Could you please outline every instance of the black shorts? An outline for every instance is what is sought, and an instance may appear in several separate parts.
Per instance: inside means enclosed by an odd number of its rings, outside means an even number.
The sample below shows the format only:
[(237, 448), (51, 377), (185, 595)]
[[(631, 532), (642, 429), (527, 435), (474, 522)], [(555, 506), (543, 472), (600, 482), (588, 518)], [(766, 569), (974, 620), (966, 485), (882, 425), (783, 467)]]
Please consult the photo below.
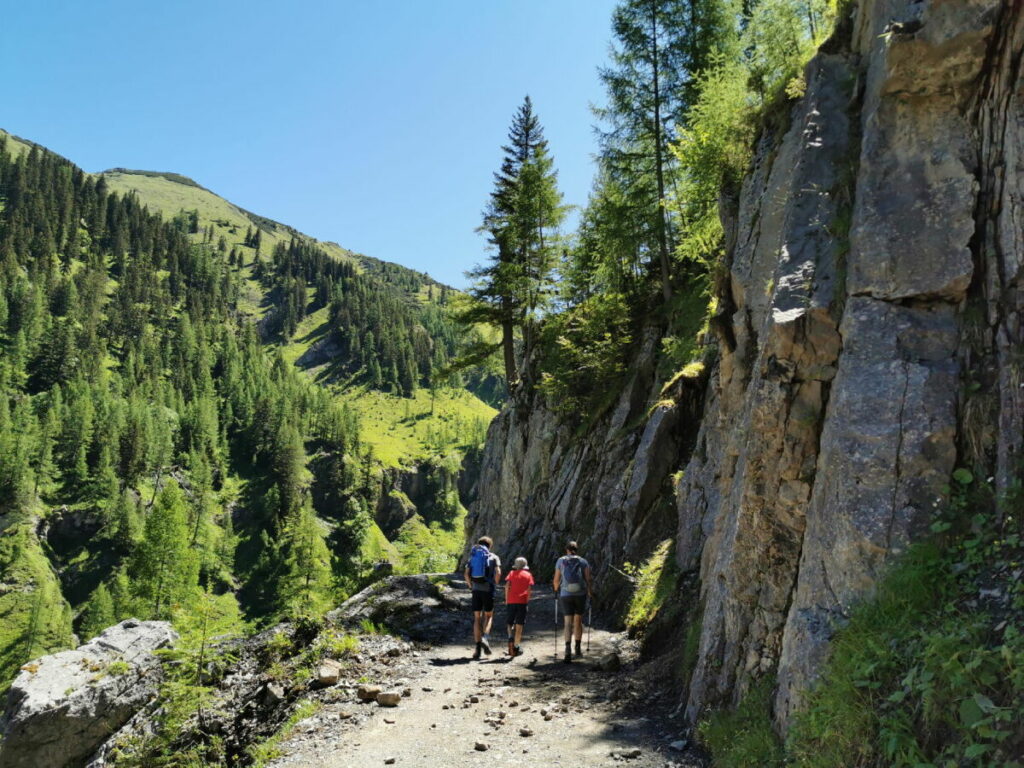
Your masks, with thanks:
[(520, 604), (507, 604), (507, 625), (511, 626), (515, 624), (524, 626), (527, 612), (527, 603)]
[(559, 600), (562, 611), (565, 616), (583, 615), (585, 611), (587, 599), (586, 595), (560, 595)]
[(489, 613), (494, 611), (494, 590), (472, 590), (472, 610), (475, 612), (483, 611)]

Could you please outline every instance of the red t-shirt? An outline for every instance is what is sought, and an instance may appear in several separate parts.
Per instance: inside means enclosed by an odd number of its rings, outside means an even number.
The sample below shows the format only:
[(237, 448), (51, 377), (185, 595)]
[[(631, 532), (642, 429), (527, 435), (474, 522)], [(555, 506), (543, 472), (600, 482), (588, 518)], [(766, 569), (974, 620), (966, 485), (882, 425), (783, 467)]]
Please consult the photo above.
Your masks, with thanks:
[(508, 588), (506, 598), (506, 603), (511, 604), (524, 604), (528, 603), (530, 594), (530, 587), (535, 583), (531, 571), (525, 569), (514, 569), (509, 572), (505, 579)]

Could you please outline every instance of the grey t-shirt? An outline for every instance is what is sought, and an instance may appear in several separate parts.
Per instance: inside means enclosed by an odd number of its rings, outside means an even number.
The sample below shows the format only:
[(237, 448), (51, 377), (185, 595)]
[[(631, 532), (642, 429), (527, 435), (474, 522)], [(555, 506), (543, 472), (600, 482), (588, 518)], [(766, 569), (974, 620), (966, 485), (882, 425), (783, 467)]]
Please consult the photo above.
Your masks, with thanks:
[(489, 574), (489, 580), (484, 582), (472, 581), (472, 590), (477, 591), (495, 591), (496, 587), (495, 578), (497, 574), (497, 570), (501, 567), (501, 563), (499, 557), (491, 551), (488, 555), (487, 573)]
[[(586, 569), (589, 568), (589, 564), (583, 557), (566, 555), (559, 558), (556, 562), (556, 569), (561, 575), (559, 594), (562, 596), (572, 596), (585, 595), (587, 591), (585, 576)], [(579, 572), (580, 582), (577, 584), (570, 584), (566, 578), (566, 561), (572, 558), (579, 560)]]

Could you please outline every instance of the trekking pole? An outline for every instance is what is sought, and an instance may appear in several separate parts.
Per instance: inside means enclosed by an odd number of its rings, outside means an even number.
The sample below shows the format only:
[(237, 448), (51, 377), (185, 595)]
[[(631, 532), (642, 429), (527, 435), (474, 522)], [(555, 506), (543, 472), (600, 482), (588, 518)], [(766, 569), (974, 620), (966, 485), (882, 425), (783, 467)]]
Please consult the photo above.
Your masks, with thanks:
[(587, 644), (587, 651), (589, 655), (590, 650), (590, 646), (592, 623), (592, 608), (593, 602), (592, 597), (588, 599), (588, 621)]
[(554, 656), (557, 660), (558, 652), (558, 598), (557, 594), (554, 594), (554, 606), (555, 628), (554, 632), (555, 646)]

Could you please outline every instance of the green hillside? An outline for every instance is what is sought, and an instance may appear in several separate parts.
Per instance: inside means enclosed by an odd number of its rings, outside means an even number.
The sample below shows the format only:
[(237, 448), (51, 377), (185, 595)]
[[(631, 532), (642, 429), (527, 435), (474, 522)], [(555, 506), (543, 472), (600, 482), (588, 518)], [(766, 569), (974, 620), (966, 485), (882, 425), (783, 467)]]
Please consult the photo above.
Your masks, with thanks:
[[(466, 339), (448, 311), (452, 290), (415, 271), (351, 253), (239, 208), (182, 176), (122, 171), (91, 175), (44, 148), (0, 134), (0, 582), (9, 586), (0, 599), (0, 688), (28, 658), (72, 643), (72, 630), (83, 640), (123, 617), (167, 618), (187, 632), (210, 606), (218, 631), (238, 631), (283, 617), (319, 613), (373, 577), (372, 563), (385, 558), (401, 569), (452, 567), (458, 552), (464, 514), (455, 481), (463, 451), (480, 443), (494, 410), (469, 390), (493, 394), (496, 380), (487, 369), (451, 374), (446, 367)], [(377, 510), (401, 502), (391, 467), (414, 465), (425, 486), (412, 519), (386, 537), (374, 521)]]
[[(493, 383), (488, 387), (472, 387), (492, 401), (490, 405), (465, 387), (439, 387), (432, 391), (418, 391), (409, 398), (341, 380), (331, 374), (338, 361), (308, 363), (304, 358), (316, 342), (327, 342), (330, 332), (326, 306), (306, 315), (289, 338), (272, 340), (287, 361), (306, 371), (360, 415), (364, 439), (379, 460), (392, 467), (423, 460), (447, 446), (468, 447), (467, 439), (479, 439), (496, 412)], [(225, 238), (227, 247), (246, 254), (247, 263), (255, 257), (255, 250), (244, 243), (247, 230), (258, 227), (261, 232), (261, 252), (269, 254), (278, 243), (285, 245), (297, 236), (337, 260), (353, 264), (360, 273), (414, 286), (404, 290), (409, 300), (422, 304), (439, 304), (452, 290), (413, 270), (350, 252), (335, 243), (319, 241), (280, 223), (245, 211), (186, 177), (177, 174), (119, 169), (102, 172), (111, 190), (136, 195), (141, 203), (167, 217), (196, 210), (199, 231), (192, 236), (196, 240)], [(272, 304), (249, 270), (244, 277), (245, 294), (240, 308), (256, 318), (264, 316)], [(486, 377), (486, 372), (476, 372), (477, 379)]]

